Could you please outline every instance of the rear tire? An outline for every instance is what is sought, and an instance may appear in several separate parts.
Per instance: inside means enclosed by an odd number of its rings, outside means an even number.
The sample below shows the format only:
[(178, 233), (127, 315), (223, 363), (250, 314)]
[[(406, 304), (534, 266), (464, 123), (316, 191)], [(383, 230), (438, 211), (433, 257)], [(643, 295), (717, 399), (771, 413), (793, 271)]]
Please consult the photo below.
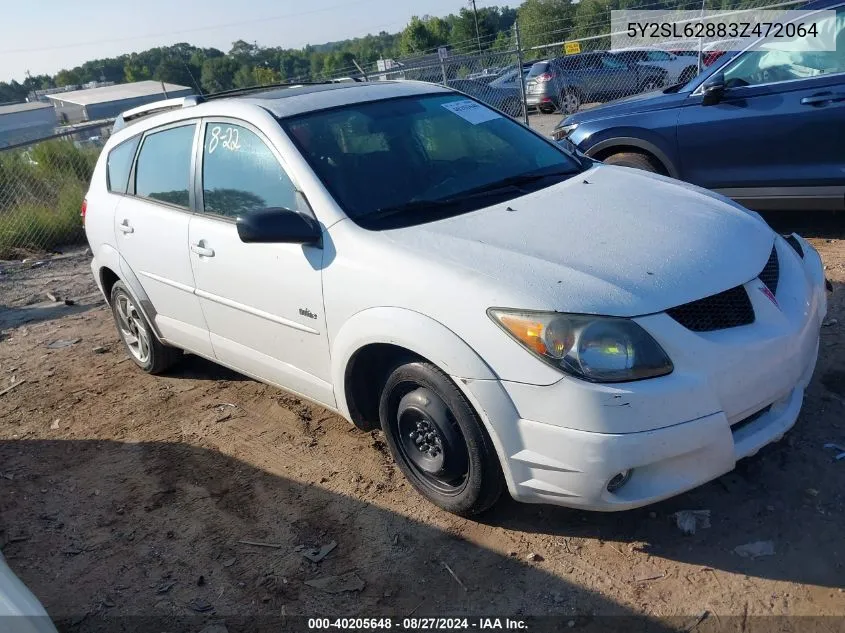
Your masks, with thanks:
[(116, 281), (112, 287), (110, 301), (112, 312), (118, 331), (131, 360), (144, 371), (151, 374), (157, 374), (162, 373), (178, 361), (182, 355), (182, 350), (165, 345), (159, 341), (149, 323), (125, 285), (122, 281)]
[(383, 389), (380, 404), (380, 419), (392, 456), (402, 472), (417, 491), (440, 508), (461, 516), (475, 515), (491, 507), (499, 498), (504, 487), (503, 477), (495, 449), (478, 416), (463, 394), (446, 374), (428, 362), (418, 361), (399, 365), (389, 375)]
[(561, 114), (565, 115), (574, 114), (579, 110), (581, 103), (581, 99), (577, 92), (569, 89), (564, 89), (558, 97), (558, 107)]
[(652, 157), (643, 153), (629, 152), (619, 152), (608, 156), (602, 161), (606, 164), (634, 168), (654, 173), (662, 173), (659, 163)]

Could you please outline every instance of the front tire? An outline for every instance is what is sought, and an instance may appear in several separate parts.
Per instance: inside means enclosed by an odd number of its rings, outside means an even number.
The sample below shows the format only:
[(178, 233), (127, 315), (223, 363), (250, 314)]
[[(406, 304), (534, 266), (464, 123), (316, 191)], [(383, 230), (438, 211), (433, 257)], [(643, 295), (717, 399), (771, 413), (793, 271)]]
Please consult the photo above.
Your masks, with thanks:
[(654, 158), (645, 154), (633, 152), (619, 152), (606, 157), (603, 161), (606, 164), (635, 168), (654, 173), (662, 173), (662, 171)]
[(401, 364), (391, 372), (383, 389), (380, 402), (380, 421), (394, 460), (412, 485), (425, 497), (440, 508), (460, 516), (472, 516), (490, 508), (501, 495), (504, 485), (501, 470), (495, 449), (478, 416), (463, 394), (446, 374), (428, 362), (419, 361)]
[(172, 347), (166, 346), (158, 340), (146, 318), (137, 306), (134, 299), (122, 281), (116, 281), (111, 291), (111, 298), (110, 302), (114, 319), (120, 336), (132, 361), (145, 372), (152, 374), (162, 373), (178, 361), (182, 354), (181, 350)]

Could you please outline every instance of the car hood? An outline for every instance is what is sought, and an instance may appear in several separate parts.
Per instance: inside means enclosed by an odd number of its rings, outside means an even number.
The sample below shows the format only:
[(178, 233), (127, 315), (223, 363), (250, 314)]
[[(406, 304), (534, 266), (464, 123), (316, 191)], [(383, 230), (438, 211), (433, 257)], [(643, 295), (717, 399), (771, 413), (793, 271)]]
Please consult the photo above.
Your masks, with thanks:
[(665, 93), (661, 90), (637, 95), (621, 99), (570, 115), (565, 120), (566, 124), (575, 123), (581, 123), (618, 116), (677, 107), (689, 96), (689, 92), (673, 93)]
[(491, 277), (491, 288), (504, 288), (502, 299), (518, 298), (526, 304), (511, 307), (621, 316), (636, 316), (658, 312), (729, 289), (755, 278), (760, 273), (771, 252), (774, 235), (761, 218), (722, 197), (690, 185), (637, 170), (601, 165), (563, 182), (504, 203), (459, 216), (405, 228), (383, 231), (384, 235), (404, 251), (413, 251), (427, 261), (435, 261), (454, 274)]

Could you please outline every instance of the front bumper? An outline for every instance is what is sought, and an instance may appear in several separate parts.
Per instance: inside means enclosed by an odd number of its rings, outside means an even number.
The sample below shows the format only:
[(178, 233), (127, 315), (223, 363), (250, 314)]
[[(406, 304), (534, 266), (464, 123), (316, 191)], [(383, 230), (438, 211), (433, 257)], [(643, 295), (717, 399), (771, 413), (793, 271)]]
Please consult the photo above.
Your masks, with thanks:
[[(566, 378), (548, 387), (501, 381), (506, 397), (499, 401), (492, 397), (493, 385), (468, 385), (476, 391), (476, 407), (484, 411), (499, 452), (511, 495), (518, 500), (606, 511), (630, 509), (662, 500), (707, 482), (733, 469), (738, 460), (781, 438), (796, 421), (817, 360), (820, 323), (826, 314), (826, 295), (822, 264), (815, 250), (802, 239), (805, 255), (802, 260), (783, 239), (777, 238), (781, 272), (776, 305), (759, 290), (759, 279), (745, 284), (757, 316), (754, 324), (715, 332), (697, 333), (687, 330), (663, 313), (636, 320), (660, 342), (675, 364), (675, 372), (665, 377), (625, 384), (599, 385)], [(612, 494), (606, 485), (618, 473), (631, 470), (630, 480)]]

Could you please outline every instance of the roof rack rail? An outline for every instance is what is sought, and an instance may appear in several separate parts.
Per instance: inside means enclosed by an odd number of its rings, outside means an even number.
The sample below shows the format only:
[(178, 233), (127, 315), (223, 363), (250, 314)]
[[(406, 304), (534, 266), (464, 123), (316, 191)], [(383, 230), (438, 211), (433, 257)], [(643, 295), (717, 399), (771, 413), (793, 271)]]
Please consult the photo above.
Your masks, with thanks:
[(190, 96), (167, 99), (145, 104), (128, 110), (120, 114), (115, 121), (113, 128), (113, 132), (120, 130), (133, 122), (146, 117), (166, 111), (185, 107), (189, 107), (197, 104), (196, 95), (190, 95)]
[[(332, 80), (324, 80), (326, 81), (306, 82), (288, 82), (271, 84), (241, 88), (237, 88), (204, 95), (194, 95), (189, 98), (194, 98), (199, 103), (209, 100), (247, 94), (257, 92), (280, 88), (292, 88), (301, 86), (333, 84), (338, 82)], [(361, 81), (357, 79), (354, 81)]]
[(280, 88), (291, 88), (310, 85), (322, 85), (342, 82), (351, 80), (355, 82), (361, 82), (360, 78), (347, 77), (340, 80), (330, 80), (314, 82), (287, 82), (227, 90), (209, 94), (195, 94), (177, 98), (167, 99), (146, 104), (128, 110), (120, 114), (115, 121), (112, 132), (116, 132), (133, 122), (149, 116), (170, 110), (195, 106), (210, 100), (242, 95)]

